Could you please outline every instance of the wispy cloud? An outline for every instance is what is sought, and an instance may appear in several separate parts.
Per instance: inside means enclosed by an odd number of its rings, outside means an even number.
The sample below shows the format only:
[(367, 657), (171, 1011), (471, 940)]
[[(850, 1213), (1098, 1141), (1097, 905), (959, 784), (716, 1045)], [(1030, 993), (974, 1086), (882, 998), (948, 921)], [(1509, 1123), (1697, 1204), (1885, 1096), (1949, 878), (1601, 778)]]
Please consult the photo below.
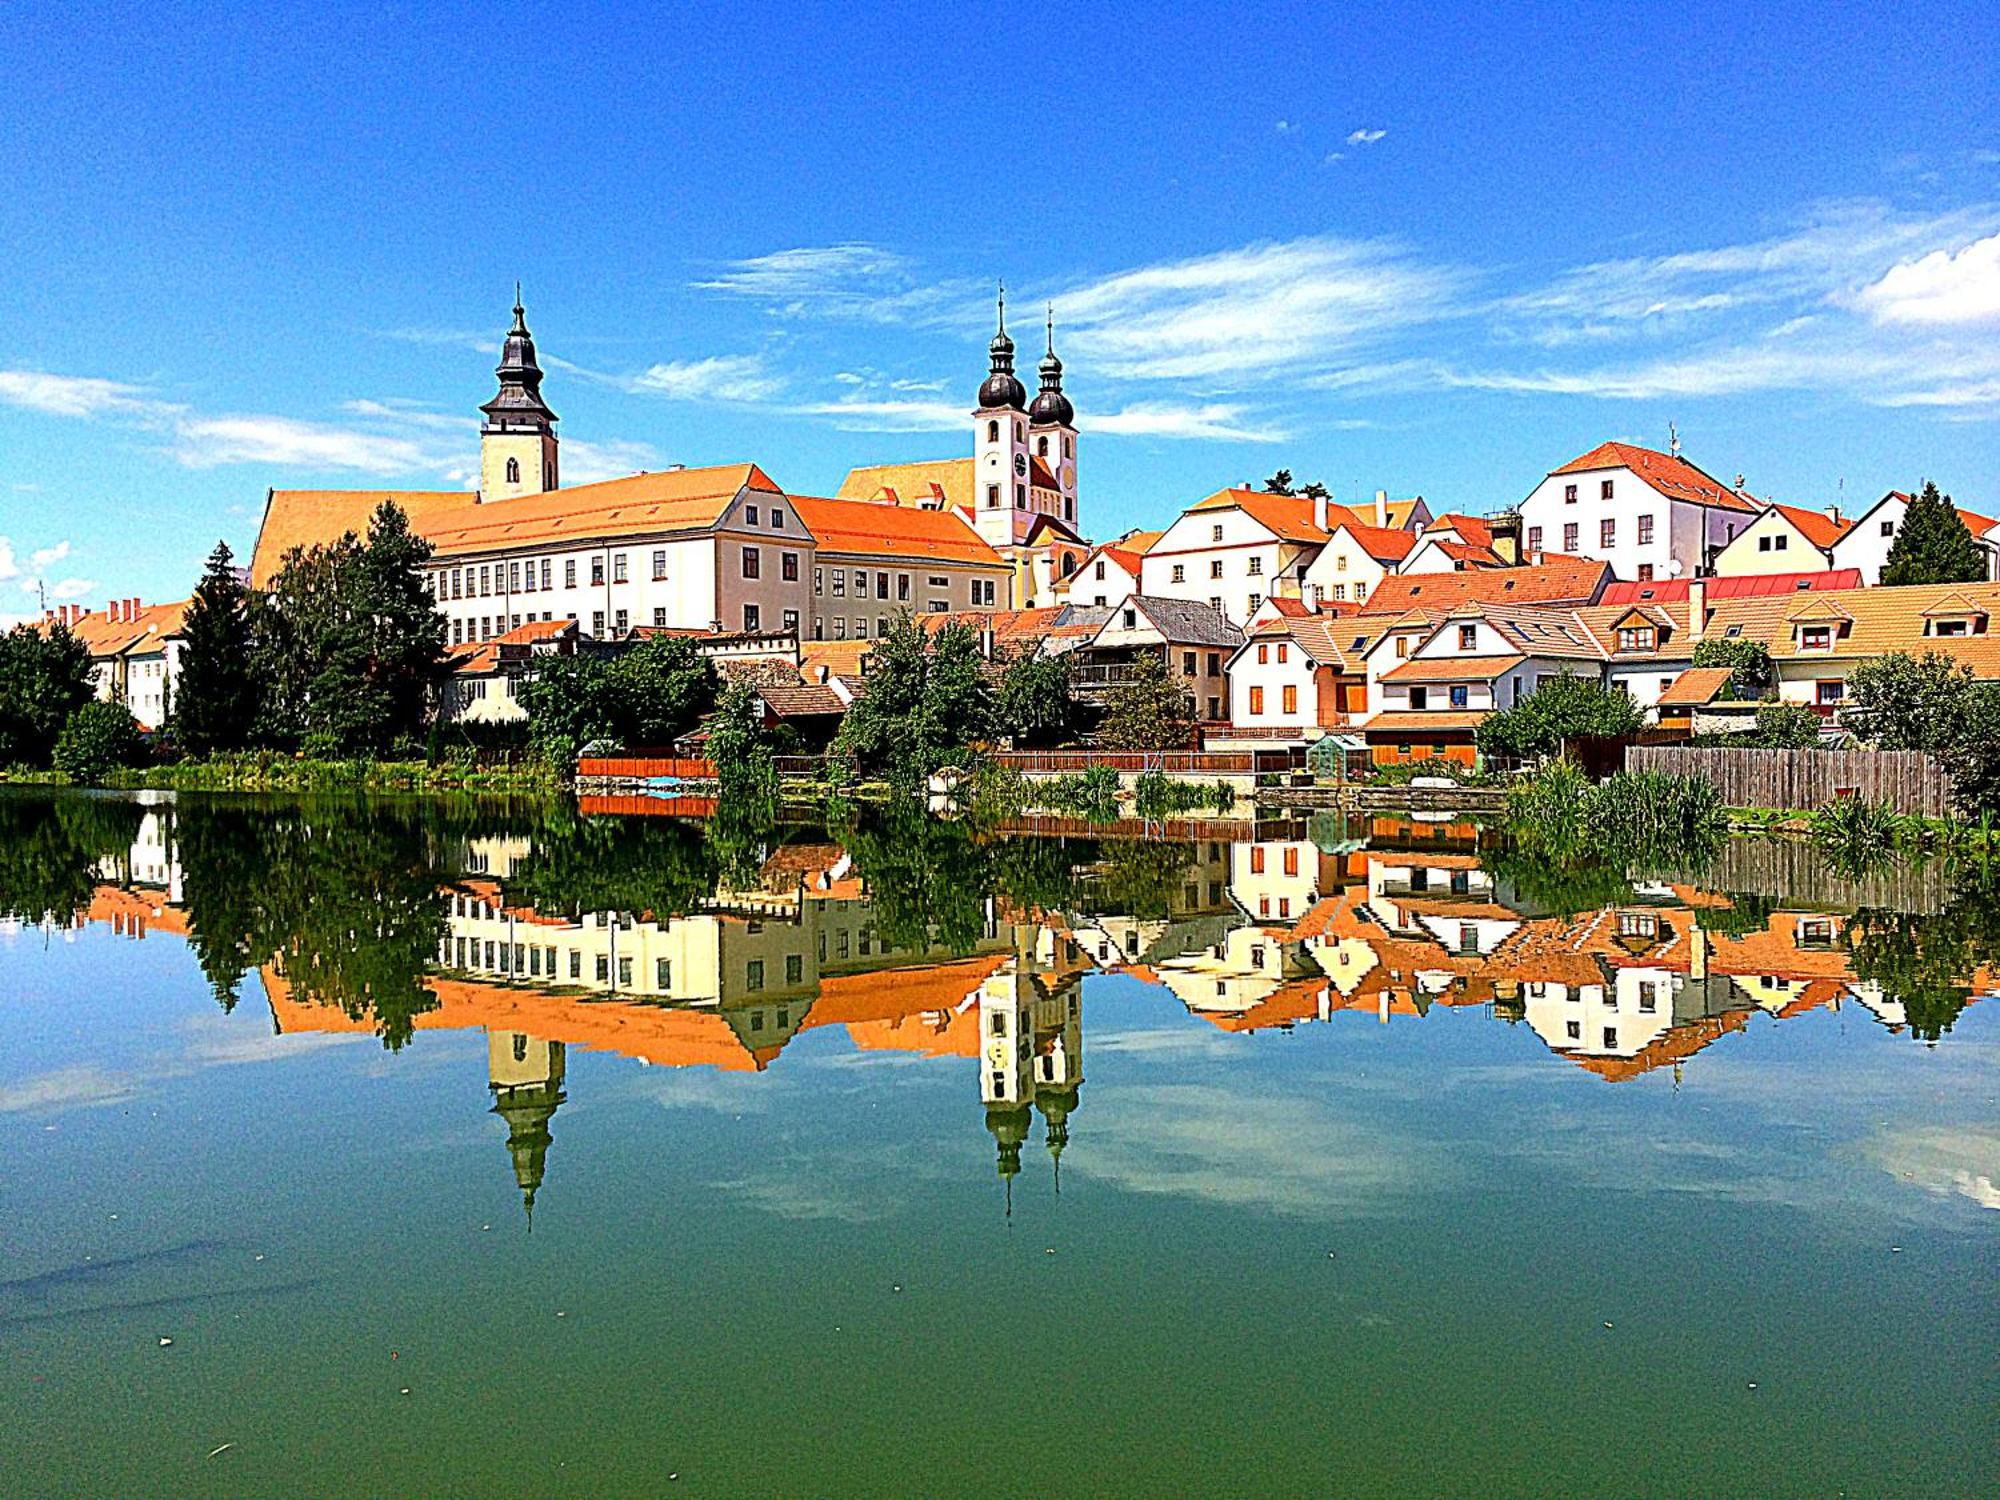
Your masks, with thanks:
[(1353, 146), (1372, 144), (1385, 138), (1388, 133), (1386, 129), (1374, 128), (1359, 128), (1349, 133), (1345, 139), (1348, 145)]
[(71, 376), (17, 369), (0, 371), (0, 403), (52, 415), (87, 418), (108, 415), (159, 417), (180, 409), (158, 399), (143, 387), (102, 378)]
[(823, 247), (794, 247), (728, 263), (715, 274), (691, 283), (696, 289), (761, 302), (770, 314), (787, 317), (832, 316), (878, 322), (933, 326), (964, 320), (973, 314), (966, 302), (974, 289), (971, 283), (921, 280), (910, 258), (873, 243), (849, 242)]
[(787, 409), (796, 414), (830, 419), (837, 428), (852, 431), (895, 432), (959, 431), (967, 427), (969, 420), (965, 406), (948, 402), (893, 398), (875, 399), (858, 397), (853, 399), (798, 404)]
[(752, 403), (767, 400), (781, 392), (784, 382), (767, 368), (762, 358), (756, 355), (716, 356), (684, 361), (655, 363), (631, 380), (632, 390), (676, 400)]
[(388, 476), (418, 472), (435, 466), (436, 455), (419, 442), (374, 431), (301, 421), (273, 415), (246, 414), (187, 419), (177, 424), (172, 452), (179, 462), (194, 469), (237, 464), (256, 464), (270, 467), (339, 470)]
[(1394, 332), (1447, 316), (1466, 277), (1451, 269), (1426, 263), (1395, 244), (1320, 238), (1258, 244), (1120, 273), (1061, 294), (1057, 301), (1075, 350), (1096, 368), (1115, 377), (1203, 382), (1215, 385), (1304, 373), (1358, 347), (1378, 343)]
[(1113, 412), (1089, 417), (1091, 432), (1099, 434), (1187, 439), (1204, 439), (1268, 443), (1285, 441), (1288, 435), (1284, 430), (1252, 420), (1241, 405), (1214, 403), (1189, 406), (1166, 403), (1137, 402)]
[(2000, 232), (1955, 250), (1940, 249), (1894, 267), (1858, 295), (1858, 304), (1880, 322), (1925, 325), (1955, 325), (2000, 320)]
[(588, 441), (568, 439), (561, 444), (562, 481), (566, 484), (586, 484), (662, 467), (663, 461), (658, 451), (647, 443), (620, 440)]

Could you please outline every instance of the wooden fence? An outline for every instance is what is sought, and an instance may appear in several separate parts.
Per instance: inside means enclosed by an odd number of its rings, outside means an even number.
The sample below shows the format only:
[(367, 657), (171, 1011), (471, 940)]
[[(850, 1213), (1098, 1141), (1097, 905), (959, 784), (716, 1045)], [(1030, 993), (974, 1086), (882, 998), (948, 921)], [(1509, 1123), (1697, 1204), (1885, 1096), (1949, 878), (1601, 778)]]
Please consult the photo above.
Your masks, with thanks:
[(1927, 754), (1905, 751), (1698, 748), (1687, 746), (1632, 746), (1625, 755), (1626, 769), (1699, 776), (1713, 783), (1728, 806), (1812, 811), (1848, 794), (1887, 803), (1898, 813), (1943, 817), (1952, 811), (1951, 781), (1942, 767)]
[(714, 780), (716, 772), (712, 762), (698, 758), (636, 754), (580, 757), (576, 772), (580, 778), (593, 779), (647, 780), (661, 778), (694, 781)]

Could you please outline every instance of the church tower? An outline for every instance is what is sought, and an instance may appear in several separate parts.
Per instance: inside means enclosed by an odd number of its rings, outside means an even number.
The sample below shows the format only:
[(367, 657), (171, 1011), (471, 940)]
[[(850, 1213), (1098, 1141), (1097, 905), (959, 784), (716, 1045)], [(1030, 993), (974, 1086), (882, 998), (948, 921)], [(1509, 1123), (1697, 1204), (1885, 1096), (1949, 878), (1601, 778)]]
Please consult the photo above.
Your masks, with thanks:
[(990, 372), (980, 388), (975, 416), (975, 528), (988, 544), (1000, 549), (1024, 540), (1033, 520), (1026, 390), (1014, 372), (1015, 345), (1005, 330), (1004, 285), (999, 296), (999, 328), (989, 346)]
[(508, 1150), (531, 1228), (535, 1197), (545, 1177), (547, 1151), (553, 1139), (548, 1123), (567, 1096), (563, 1088), (566, 1065), (566, 1044), (515, 1033), (490, 1032), (489, 1037), (489, 1085), (495, 1101), (490, 1112), (502, 1118), (509, 1128)]
[(496, 370), (500, 389), (493, 399), (480, 408), (486, 417), (481, 429), (481, 502), (486, 502), (548, 492), (558, 487), (558, 441), (554, 430), (557, 419), (539, 393), (543, 373), (538, 365), (532, 337), (526, 327), (518, 283), (513, 325), (504, 341), (501, 361)]
[(1039, 463), (1053, 482), (1059, 497), (1058, 518), (1073, 530), (1078, 529), (1077, 438), (1074, 407), (1062, 388), (1063, 363), (1053, 348), (1053, 306), (1048, 311), (1046, 353), (1039, 365), (1040, 389), (1029, 409), (1033, 460)]

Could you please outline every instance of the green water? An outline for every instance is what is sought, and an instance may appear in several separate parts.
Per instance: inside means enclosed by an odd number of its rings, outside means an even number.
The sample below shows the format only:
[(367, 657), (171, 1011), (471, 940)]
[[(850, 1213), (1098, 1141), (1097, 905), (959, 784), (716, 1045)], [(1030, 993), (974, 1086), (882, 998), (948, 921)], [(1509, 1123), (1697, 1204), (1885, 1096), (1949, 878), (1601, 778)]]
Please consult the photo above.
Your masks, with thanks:
[(1794, 847), (1738, 844), (1695, 875), (1535, 869), (1468, 826), (1303, 818), (1059, 840), (906, 820), (757, 830), (575, 812), (0, 795), (0, 1224), (1, 1490), (18, 1495), (918, 1494), (1973, 1495), (1996, 1491), (2000, 1130), (2000, 903), (1979, 870), (1894, 868), (1843, 880)]

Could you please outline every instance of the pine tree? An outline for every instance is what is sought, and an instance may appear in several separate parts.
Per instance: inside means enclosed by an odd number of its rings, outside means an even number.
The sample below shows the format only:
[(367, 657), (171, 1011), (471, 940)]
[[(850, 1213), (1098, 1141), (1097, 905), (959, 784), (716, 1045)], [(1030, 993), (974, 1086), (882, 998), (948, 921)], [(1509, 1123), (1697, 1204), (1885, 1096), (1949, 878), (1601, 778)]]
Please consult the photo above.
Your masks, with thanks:
[(433, 552), (429, 543), (411, 531), (406, 514), (393, 502), (384, 501), (373, 516), (358, 573), (357, 617), (367, 623), (366, 673), (381, 719), (364, 734), (377, 750), (388, 750), (397, 739), (417, 735), (426, 724), (434, 693), (444, 678), (445, 623), (424, 583), (422, 568)]
[(187, 611), (170, 727), (173, 738), (186, 752), (201, 754), (241, 749), (250, 742), (261, 707), (254, 667), (248, 593), (236, 577), (231, 548), (218, 541)]
[(1935, 483), (1926, 480), (1919, 495), (1909, 503), (1882, 572), (1881, 583), (1886, 586), (1985, 581), (1988, 575), (1986, 558), (1948, 496), (1941, 495)]

